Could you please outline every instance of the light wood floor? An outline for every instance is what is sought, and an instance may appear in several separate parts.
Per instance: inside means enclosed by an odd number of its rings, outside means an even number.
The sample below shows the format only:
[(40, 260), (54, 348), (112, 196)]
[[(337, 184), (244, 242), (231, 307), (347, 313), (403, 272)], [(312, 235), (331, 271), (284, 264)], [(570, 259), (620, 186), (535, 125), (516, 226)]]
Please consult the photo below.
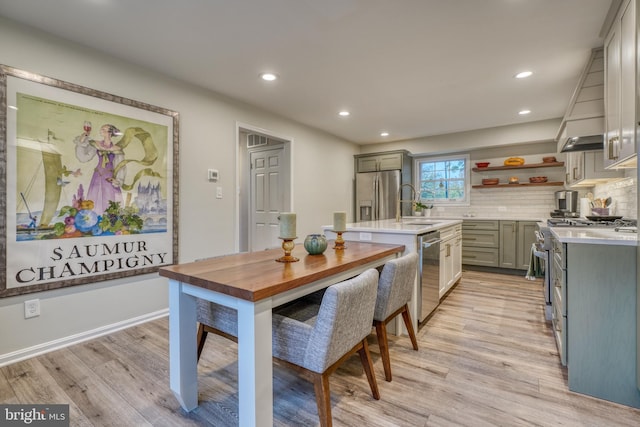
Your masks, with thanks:
[[(541, 284), (520, 277), (465, 271), (461, 280), (418, 334), (420, 351), (414, 352), (407, 337), (392, 337), (391, 350), (393, 381), (386, 383), (374, 334), (370, 339), (381, 396), (380, 402), (373, 400), (357, 357), (353, 358), (331, 377), (334, 426), (345, 426), (639, 426), (640, 411), (568, 391), (565, 370), (560, 365), (550, 328), (544, 321)], [(199, 366), (200, 407), (191, 413), (182, 411), (168, 387), (168, 320), (162, 319), (5, 367), (0, 369), (0, 403), (69, 403), (72, 426), (189, 426), (194, 425), (237, 426), (237, 379), (236, 344), (210, 335)], [(315, 426), (318, 422), (312, 386), (288, 371), (274, 366), (274, 426)]]

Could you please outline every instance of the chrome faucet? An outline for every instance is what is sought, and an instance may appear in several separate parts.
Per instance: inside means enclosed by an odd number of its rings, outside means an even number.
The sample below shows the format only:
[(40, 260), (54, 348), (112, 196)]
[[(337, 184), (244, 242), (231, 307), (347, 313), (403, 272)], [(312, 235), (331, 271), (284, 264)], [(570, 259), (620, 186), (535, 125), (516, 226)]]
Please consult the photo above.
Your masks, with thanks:
[[(398, 190), (396, 202), (396, 222), (401, 222), (401, 203), (415, 203), (417, 198), (417, 192), (415, 188), (412, 184), (402, 184)], [(410, 187), (412, 191), (412, 200), (402, 200), (402, 188), (406, 186)]]

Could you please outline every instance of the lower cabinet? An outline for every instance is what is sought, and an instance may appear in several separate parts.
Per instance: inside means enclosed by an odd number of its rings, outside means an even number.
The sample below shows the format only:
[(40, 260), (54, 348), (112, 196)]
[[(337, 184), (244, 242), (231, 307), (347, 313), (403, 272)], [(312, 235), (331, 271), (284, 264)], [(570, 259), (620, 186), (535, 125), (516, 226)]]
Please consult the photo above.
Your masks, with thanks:
[(532, 221), (500, 221), (499, 266), (503, 268), (519, 269), (524, 270), (528, 269), (530, 264), (532, 244), (536, 241), (535, 233), (536, 227), (536, 222)]
[(499, 266), (499, 250), (500, 240), (499, 225), (500, 221), (496, 220), (464, 220), (462, 227), (462, 263), (470, 265), (497, 267)]
[(498, 220), (464, 220), (463, 224), (462, 247), (462, 263), (472, 265), (527, 270), (529, 266), (531, 253), (531, 246), (536, 240), (535, 234), (536, 226), (536, 221)]
[(439, 289), (439, 297), (442, 298), (460, 278), (462, 274), (462, 229), (461, 224), (440, 230), (440, 236), (442, 241), (440, 244), (440, 266)]

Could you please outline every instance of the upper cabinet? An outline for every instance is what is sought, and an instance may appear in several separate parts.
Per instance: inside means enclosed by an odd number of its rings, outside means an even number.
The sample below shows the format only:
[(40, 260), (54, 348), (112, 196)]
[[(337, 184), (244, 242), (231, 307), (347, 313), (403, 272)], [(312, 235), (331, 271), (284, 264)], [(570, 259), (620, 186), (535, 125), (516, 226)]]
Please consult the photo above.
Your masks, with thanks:
[(604, 155), (602, 151), (578, 151), (574, 152), (566, 153), (566, 175), (565, 184), (570, 187), (592, 187), (600, 183), (615, 181), (624, 178), (624, 171), (614, 169), (610, 170), (604, 169), (604, 164), (603, 159)]
[(613, 168), (636, 167), (637, 162), (636, 147), (638, 124), (636, 118), (636, 74), (639, 68), (637, 62), (640, 58), (636, 53), (638, 33), (636, 26), (638, 21), (636, 17), (636, 0), (626, 0), (622, 4), (605, 40), (605, 124), (606, 128), (604, 148), (604, 165), (606, 169)]
[(356, 165), (356, 170), (358, 173), (363, 172), (371, 172), (389, 170), (401, 170), (404, 168), (410, 167), (410, 156), (408, 151), (401, 150), (399, 151), (393, 151), (382, 153), (378, 153), (359, 155), (355, 155)]

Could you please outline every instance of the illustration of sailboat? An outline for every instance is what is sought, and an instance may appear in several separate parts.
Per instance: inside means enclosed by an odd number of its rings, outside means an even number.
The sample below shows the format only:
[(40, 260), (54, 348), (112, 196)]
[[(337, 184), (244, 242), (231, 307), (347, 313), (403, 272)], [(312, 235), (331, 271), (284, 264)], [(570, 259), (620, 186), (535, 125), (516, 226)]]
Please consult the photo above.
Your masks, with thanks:
[[(29, 216), (29, 226), (34, 222), (33, 219), (39, 211), (39, 218), (35, 228), (39, 230), (48, 230), (52, 228), (52, 222), (56, 216), (63, 186), (58, 183), (63, 171), (61, 154), (50, 140), (54, 137), (50, 131), (46, 141), (35, 139), (17, 138), (17, 149), (19, 162), (18, 175), (18, 186), (20, 190), (21, 200), (18, 201), (17, 214), (26, 209)], [(18, 232), (32, 229), (24, 224), (18, 224)]]

